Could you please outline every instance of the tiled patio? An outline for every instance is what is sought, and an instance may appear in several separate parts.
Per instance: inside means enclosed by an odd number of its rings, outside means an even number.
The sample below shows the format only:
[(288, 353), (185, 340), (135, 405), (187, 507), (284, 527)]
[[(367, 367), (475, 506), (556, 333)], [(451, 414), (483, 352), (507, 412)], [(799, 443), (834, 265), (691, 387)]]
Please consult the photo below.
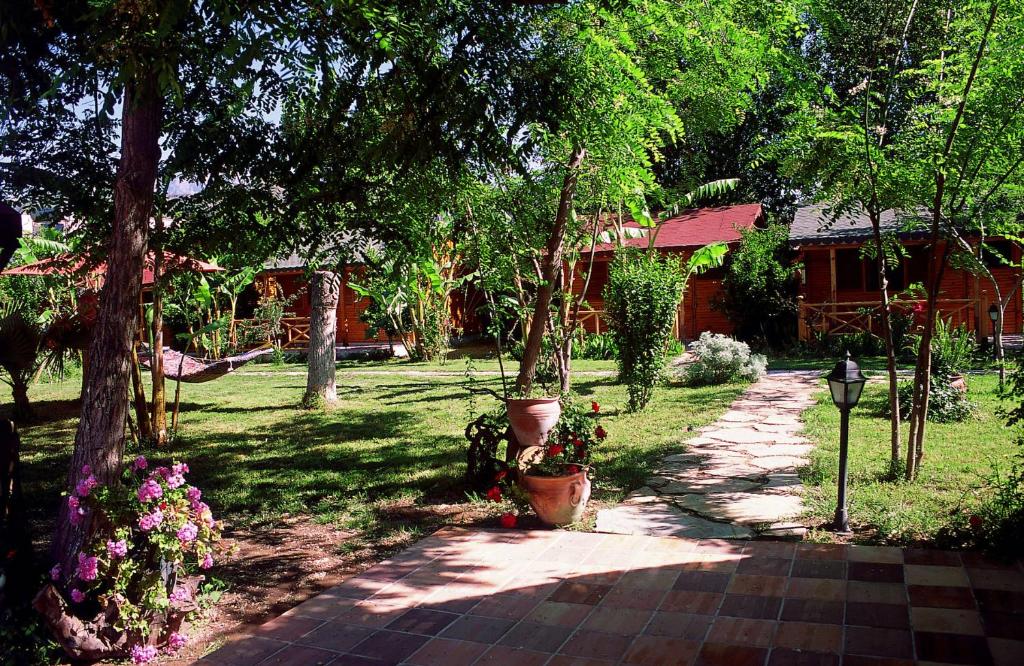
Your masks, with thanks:
[(202, 660), (217, 664), (446, 665), (499, 664), (563, 666), (613, 663), (663, 665), (793, 665), (898, 666), (908, 663), (1024, 665), (1024, 569), (971, 554), (886, 548), (777, 542), (709, 541), (591, 533), (447, 529), (440, 531), (394, 558), (300, 605)]

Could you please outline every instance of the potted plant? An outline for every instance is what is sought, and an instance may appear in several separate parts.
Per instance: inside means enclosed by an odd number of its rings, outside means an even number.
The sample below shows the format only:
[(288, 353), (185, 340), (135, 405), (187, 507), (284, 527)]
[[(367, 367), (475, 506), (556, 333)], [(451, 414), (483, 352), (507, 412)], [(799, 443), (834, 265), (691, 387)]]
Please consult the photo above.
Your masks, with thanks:
[(589, 412), (577, 403), (567, 401), (560, 418), (550, 433), (546, 443), (533, 459), (522, 463), (516, 475), (516, 482), (527, 498), (530, 505), (543, 523), (554, 527), (580, 522), (591, 493), (591, 483), (588, 477), (592, 448), (608, 434), (596, 421), (601, 406), (593, 401)]
[(507, 411), (510, 425), (522, 449), (544, 446), (559, 420), (561, 412), (561, 405), (558, 397), (527, 395), (511, 395), (506, 400)]

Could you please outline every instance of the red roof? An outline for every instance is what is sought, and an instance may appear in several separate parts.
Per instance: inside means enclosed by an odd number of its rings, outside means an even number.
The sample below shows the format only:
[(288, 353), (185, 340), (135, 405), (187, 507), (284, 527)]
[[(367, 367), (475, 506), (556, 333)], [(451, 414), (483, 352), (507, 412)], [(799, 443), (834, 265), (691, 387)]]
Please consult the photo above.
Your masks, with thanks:
[[(741, 238), (740, 230), (753, 228), (763, 215), (761, 204), (755, 203), (730, 206), (694, 209), (667, 220), (661, 224), (656, 236), (655, 247), (664, 251), (695, 249), (714, 242), (737, 243)], [(625, 243), (630, 246), (644, 248), (648, 247), (648, 237), (629, 239)], [(600, 244), (595, 248), (597, 252), (609, 252), (614, 250), (615, 246), (611, 244)], [(637, 223), (630, 221), (625, 224), (629, 227), (639, 227)]]

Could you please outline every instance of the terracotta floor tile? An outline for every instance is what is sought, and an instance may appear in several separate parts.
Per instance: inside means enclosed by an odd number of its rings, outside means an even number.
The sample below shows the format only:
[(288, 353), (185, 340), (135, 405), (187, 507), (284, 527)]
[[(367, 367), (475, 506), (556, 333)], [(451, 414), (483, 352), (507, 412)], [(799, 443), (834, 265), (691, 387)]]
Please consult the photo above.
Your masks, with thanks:
[(748, 646), (706, 643), (702, 647), (695, 662), (696, 666), (763, 666), (766, 662), (768, 654), (768, 649)]
[(312, 647), (292, 644), (259, 663), (269, 665), (279, 664), (285, 666), (321, 666), (333, 661), (338, 657), (337, 653)]
[(847, 600), (855, 602), (900, 604), (904, 605), (908, 603), (906, 588), (902, 584), (882, 583), (875, 583), (860, 581), (850, 581), (847, 585)]
[(494, 595), (483, 599), (470, 610), (468, 614), (507, 619), (521, 619), (534, 609), (541, 602), (538, 598), (525, 595)]
[(573, 581), (566, 581), (559, 586), (549, 598), (552, 601), (579, 604), (596, 605), (611, 590), (611, 586), (605, 585), (595, 585), (580, 583)]
[(772, 644), (777, 647), (823, 653), (840, 653), (843, 645), (843, 627), (835, 624), (805, 623), (793, 622), (781, 622)]
[(351, 654), (379, 659), (384, 661), (399, 662), (411, 655), (430, 639), (425, 636), (420, 636), (384, 630), (376, 632), (358, 644), (350, 650)]
[(752, 556), (740, 561), (737, 568), (737, 573), (744, 574), (770, 576), (788, 576), (794, 560), (781, 558)]
[(915, 632), (914, 637), (918, 659), (924, 661), (933, 661), (954, 664), (992, 664), (993, 660), (986, 639), (979, 636), (944, 633)]
[(514, 625), (515, 621), (506, 619), (467, 615), (461, 617), (446, 628), (440, 635), (445, 638), (449, 638), (486, 643), (494, 643)]
[(973, 609), (975, 606), (974, 596), (969, 588), (923, 585), (909, 585), (907, 589), (911, 605), (919, 607)]
[(845, 654), (842, 659), (843, 666), (914, 666), (918, 663), (909, 659), (903, 659)]
[(420, 608), (415, 608), (408, 611), (387, 625), (387, 629), (394, 631), (434, 636), (460, 617), (456, 614)]
[[(619, 608), (653, 610), (657, 608), (667, 592), (661, 590), (621, 587), (617, 585), (602, 599), (602, 605)], [(667, 594), (672, 594), (671, 589)]]
[(818, 653), (780, 648), (772, 649), (767, 666), (839, 666), (840, 662), (840, 657), (836, 654)]
[(253, 631), (253, 635), (268, 638), (285, 641), (292, 641), (297, 639), (324, 624), (325, 620), (296, 616), (280, 616), (265, 623)]
[(850, 545), (847, 556), (850, 561), (876, 563), (889, 563), (896, 564), (903, 563), (904, 554), (901, 549), (893, 547)]
[(972, 568), (980, 568), (997, 569), (1009, 571), (1020, 571), (1019, 565), (1011, 562), (991, 558), (980, 552), (964, 552), (960, 554), (964, 566)]
[(765, 576), (757, 575), (735, 574), (732, 579), (727, 589), (728, 593), (733, 594), (760, 596), (770, 596), (777, 597), (782, 596), (785, 591), (787, 583), (787, 578), (779, 576)]
[(986, 636), (990, 637), (1020, 640), (1024, 640), (1024, 614), (1016, 614), (996, 612), (982, 612), (981, 617)]
[(662, 591), (671, 589), (679, 573), (678, 571), (669, 569), (644, 569), (625, 573), (616, 585), (621, 587), (632, 588), (653, 589)]
[(971, 584), (976, 589), (990, 589), (1007, 590), (1020, 592), (1024, 590), (1024, 574), (1014, 571), (985, 568), (977, 568), (971, 567), (966, 570)]
[(663, 600), (658, 608), (660, 611), (681, 612), (694, 614), (713, 615), (717, 612), (724, 596), (720, 593), (712, 593), (677, 590), (670, 590), (665, 595)]
[(495, 666), (541, 666), (547, 663), (551, 655), (547, 653), (510, 647), (502, 645), (498, 645), (490, 648), (480, 659), (476, 664), (491, 664)]
[(869, 562), (858, 562), (850, 561), (847, 574), (849, 580), (883, 583), (902, 583), (904, 579), (904, 568), (901, 564)]
[(742, 542), (733, 541), (725, 539), (706, 539), (700, 541), (694, 552), (706, 553), (731, 554), (738, 555), (742, 553), (745, 547), (749, 545)]
[(640, 636), (635, 640), (626, 653), (623, 659), (624, 663), (642, 666), (687, 666), (693, 663), (696, 658), (701, 646), (699, 641), (662, 636)]
[(777, 623), (770, 620), (756, 620), (743, 618), (721, 617), (715, 618), (707, 637), (707, 641), (722, 644), (750, 645), (761, 647), (770, 647)]
[(382, 628), (404, 613), (407, 609), (381, 605), (364, 601), (338, 616), (337, 620), (344, 623), (375, 628)]
[(906, 564), (940, 566), (949, 566), (958, 567), (962, 565), (961, 559), (958, 553), (947, 551), (941, 551), (932, 549), (914, 548), (908, 548), (904, 550), (904, 561)]
[(351, 654), (344, 654), (339, 656), (333, 661), (330, 662), (330, 666), (393, 666), (398, 662), (389, 661)]
[(846, 582), (841, 580), (823, 579), (791, 578), (785, 593), (786, 598), (804, 598), (839, 601), (846, 599)]
[(653, 615), (643, 631), (647, 635), (677, 638), (700, 641), (704, 639), (713, 620), (713, 616), (684, 613), (657, 611)]
[(957, 567), (922, 565), (905, 565), (906, 584), (913, 585), (958, 586), (967, 587), (970, 583), (964, 568)]
[(778, 619), (783, 599), (779, 597), (726, 594), (718, 614), (724, 616), (740, 617), (754, 619)]
[(490, 647), (484, 644), (471, 642), (438, 638), (434, 638), (424, 645), (418, 651), (408, 658), (406, 663), (418, 666), (467, 666), (477, 660)]
[(612, 586), (621, 580), (625, 572), (621, 570), (614, 570), (604, 567), (589, 565), (581, 565), (573, 579), (577, 582), (598, 585), (608, 585)]
[(894, 629), (886, 629), (871, 627), (855, 627), (851, 626), (846, 628), (844, 652), (848, 654), (906, 659), (913, 658), (913, 648), (911, 635), (909, 631)]
[(287, 646), (287, 643), (271, 639), (247, 636), (235, 640), (203, 658), (200, 662), (217, 664), (221, 666), (250, 666), (259, 662)]
[(899, 604), (884, 604), (869, 602), (847, 602), (845, 624), (850, 625), (898, 629), (908, 629), (910, 625), (908, 606)]
[(795, 555), (796, 559), (827, 560), (843, 560), (847, 559), (848, 553), (848, 547), (843, 544), (830, 544), (798, 543), (796, 546)]
[(1010, 640), (995, 638), (989, 638), (987, 642), (995, 666), (1020, 666), (1024, 661), (1024, 641), (1016, 640)]
[(553, 653), (565, 642), (574, 631), (574, 627), (563, 627), (551, 625), (546, 625), (529, 622), (521, 622), (505, 635), (499, 642), (503, 645), (542, 652)]
[(975, 589), (974, 593), (979, 609), (985, 612), (1003, 612), (1024, 614), (1024, 593), (1000, 590)]
[(673, 569), (684, 571), (699, 571), (719, 573), (732, 573), (737, 570), (739, 563), (743, 560), (743, 556), (738, 554), (710, 553), (695, 553), (692, 559), (672, 565)]
[(613, 634), (636, 635), (641, 633), (653, 614), (651, 610), (625, 609), (601, 606), (595, 609), (586, 619), (582, 625), (583, 629)]
[(632, 642), (634, 637), (596, 632), (580, 629), (559, 650), (560, 654), (597, 659), (616, 661), (622, 657)]
[(972, 610), (933, 608), (911, 608), (911, 615), (912, 626), (916, 632), (949, 633), (981, 636), (983, 633), (980, 614), (976, 611)]
[(355, 646), (374, 632), (372, 628), (348, 625), (338, 622), (329, 622), (301, 638), (297, 641), (303, 644), (341, 652), (346, 651)]
[(554, 655), (546, 666), (609, 666), (612, 662), (583, 657), (564, 655)]
[(323, 595), (318, 595), (289, 610), (286, 615), (294, 615), (324, 620), (334, 619), (360, 602), (356, 599), (345, 598)]
[(577, 627), (594, 608), (584, 604), (573, 604), (547, 601), (540, 604), (524, 618), (531, 622), (558, 626)]
[(845, 604), (840, 601), (830, 601), (815, 599), (805, 599), (787, 598), (784, 602), (780, 619), (784, 622), (807, 622), (837, 624), (843, 624), (845, 611)]
[(724, 592), (729, 583), (730, 575), (726, 573), (698, 572), (692, 572), (684, 571), (679, 574), (672, 589), (708, 592)]
[(746, 542), (742, 550), (742, 554), (746, 556), (753, 556), (783, 558), (793, 558), (796, 550), (796, 544), (790, 542), (780, 541), (750, 541)]
[(794, 577), (807, 578), (818, 578), (841, 579), (846, 578), (846, 562), (842, 560), (808, 559), (801, 559), (797, 558), (794, 562), (791, 575)]

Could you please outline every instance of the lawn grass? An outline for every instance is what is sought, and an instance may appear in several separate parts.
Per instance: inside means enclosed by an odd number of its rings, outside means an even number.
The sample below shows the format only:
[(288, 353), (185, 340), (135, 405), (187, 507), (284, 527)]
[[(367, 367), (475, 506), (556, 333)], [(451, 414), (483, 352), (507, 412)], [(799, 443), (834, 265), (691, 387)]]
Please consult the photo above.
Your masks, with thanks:
[[(879, 415), (887, 398), (886, 386), (875, 383), (869, 384), (858, 406), (851, 412), (849, 460), (849, 512), (856, 542), (890, 544), (934, 544), (943, 527), (948, 526), (950, 514), (962, 506), (968, 510), (980, 502), (987, 478), (995, 469), (1007, 470), (1016, 448), (1014, 434), (995, 413), (1000, 403), (997, 394), (997, 378), (991, 374), (969, 377), (969, 396), (979, 406), (973, 419), (960, 423), (943, 424), (929, 423), (926, 435), (925, 455), (918, 479), (912, 483), (887, 480), (890, 452), (889, 421)], [(804, 414), (807, 436), (818, 445), (810, 457), (810, 466), (801, 472), (808, 489), (806, 500), (812, 524), (827, 523), (834, 515), (837, 492), (839, 413), (824, 390), (818, 397), (818, 404)]]
[[(493, 396), (469, 394), (467, 385), (500, 391), (500, 377), (482, 373), (466, 378), (466, 362), (454, 360), (445, 365), (386, 362), (345, 364), (338, 371), (339, 406), (329, 411), (303, 411), (297, 407), (305, 386), (304, 365), (252, 365), (208, 384), (183, 384), (181, 426), (177, 439), (166, 450), (141, 452), (160, 460), (178, 459), (189, 462), (193, 482), (200, 487), (217, 515), (238, 526), (272, 525), (287, 516), (301, 515), (364, 533), (367, 539), (385, 539), (390, 531), (421, 529), (414, 523), (388, 519), (388, 505), (467, 502), (462, 481), (467, 443), (462, 432), (472, 416), (497, 405)], [(662, 454), (681, 450), (689, 431), (714, 421), (743, 389), (741, 384), (696, 389), (669, 385), (657, 391), (648, 409), (639, 414), (625, 414), (626, 388), (615, 383), (613, 362), (579, 362), (578, 369), (602, 374), (579, 374), (573, 386), (582, 399), (600, 401), (609, 438), (595, 455), (595, 498), (614, 502), (642, 483)], [(24, 486), (33, 522), (43, 534), (49, 531), (59, 501), (77, 421), (79, 378), (37, 385), (29, 393), (41, 416), (41, 422), (23, 428)], [(498, 369), (495, 361), (475, 361), (476, 371)], [(9, 401), (9, 395), (0, 391), (0, 405)], [(457, 373), (453, 376), (424, 374), (439, 371)]]

